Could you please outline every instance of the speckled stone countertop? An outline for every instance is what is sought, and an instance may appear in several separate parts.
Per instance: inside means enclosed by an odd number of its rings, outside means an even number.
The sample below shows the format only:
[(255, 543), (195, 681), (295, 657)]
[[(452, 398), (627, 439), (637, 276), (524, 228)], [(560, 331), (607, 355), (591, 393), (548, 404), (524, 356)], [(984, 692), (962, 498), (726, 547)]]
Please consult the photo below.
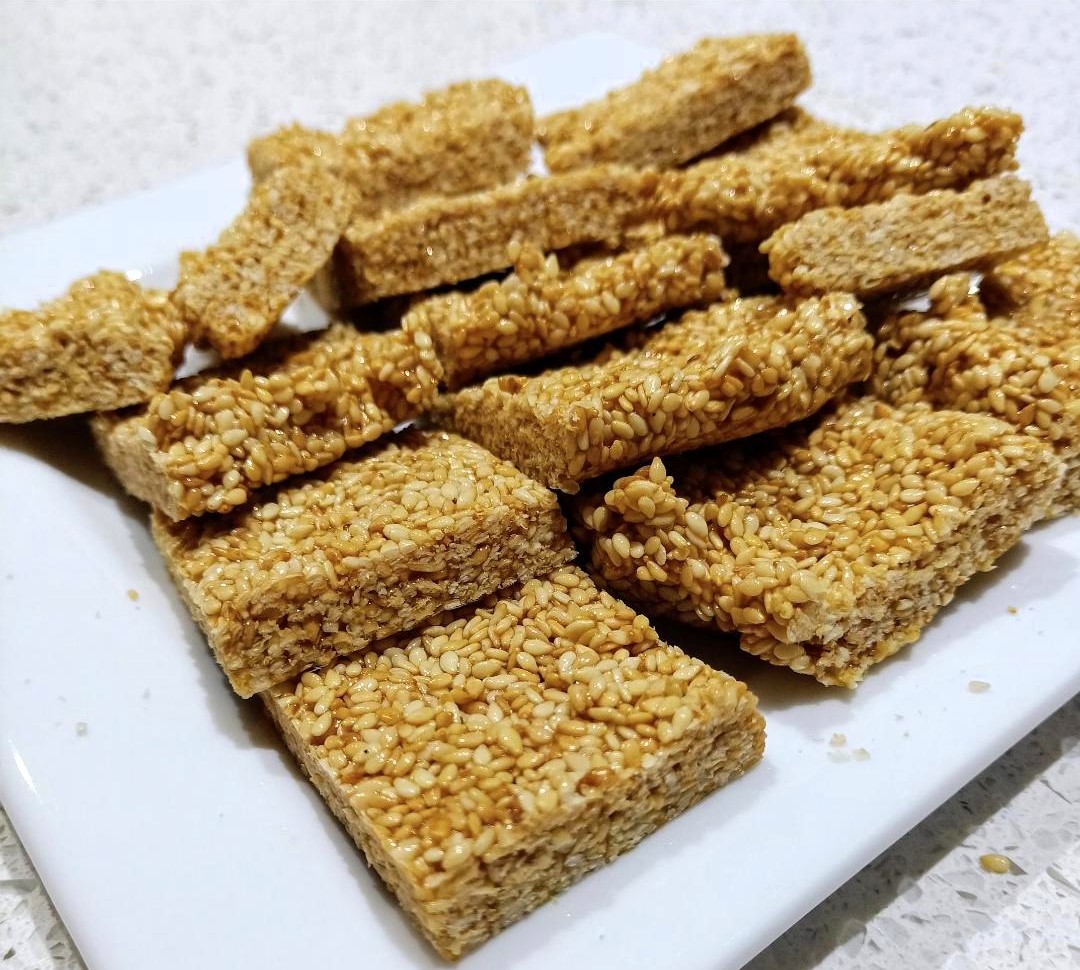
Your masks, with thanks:
[[(796, 29), (811, 51), (816, 75), (810, 106), (872, 127), (929, 119), (967, 103), (1000, 103), (1040, 119), (1025, 136), (1020, 153), (1040, 199), (1057, 225), (1080, 229), (1080, 168), (1076, 160), (1074, 93), (1080, 86), (1080, 5), (1064, 4), (623, 4), (555, 2), (484, 4), (0, 4), (0, 234), (37, 224), (81, 206), (109, 200), (238, 155), (250, 136), (296, 118), (315, 126), (337, 126), (345, 116), (464, 77), (572, 34), (595, 30), (616, 32), (658, 48), (674, 50), (705, 34)], [(756, 970), (947, 968), (1074, 967), (1080, 960), (1080, 700), (1073, 700), (764, 951), (749, 965)], [(0, 967), (53, 970), (82, 966), (4, 814), (0, 809)], [(896, 85), (920, 93), (926, 117), (896, 118), (889, 111)], [(1005, 852), (1015, 864), (1007, 876), (984, 873), (977, 860), (985, 852)]]

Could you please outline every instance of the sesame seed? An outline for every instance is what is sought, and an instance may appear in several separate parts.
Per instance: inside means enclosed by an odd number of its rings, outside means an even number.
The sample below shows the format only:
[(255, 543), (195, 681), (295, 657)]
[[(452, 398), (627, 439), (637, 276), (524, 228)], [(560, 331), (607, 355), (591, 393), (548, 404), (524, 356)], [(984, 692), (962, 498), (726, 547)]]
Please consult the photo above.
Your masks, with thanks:
[(1012, 868), (1012, 861), (1007, 857), (997, 853), (988, 853), (980, 856), (980, 866), (986, 871), (998, 875), (1008, 874)]

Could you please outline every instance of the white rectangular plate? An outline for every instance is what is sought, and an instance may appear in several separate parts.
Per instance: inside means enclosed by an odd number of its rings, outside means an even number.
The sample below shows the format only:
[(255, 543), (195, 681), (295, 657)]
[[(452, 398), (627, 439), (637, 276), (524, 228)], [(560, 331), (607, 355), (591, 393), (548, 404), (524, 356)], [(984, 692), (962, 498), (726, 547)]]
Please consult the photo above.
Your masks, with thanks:
[[(145, 507), (120, 495), (93, 452), (81, 419), (0, 431), (0, 794), (67, 926), (91, 968), (119, 970), (304, 966), (329, 959), (380, 968), (439, 966), (436, 956), (412, 929), (268, 728), (258, 703), (235, 700), (169, 581), (148, 535)], [(685, 644), (747, 680), (760, 696), (770, 735), (763, 764), (461, 962), (463, 970), (570, 966), (736, 968), (1080, 689), (1079, 521), (1074, 517), (1031, 532), (992, 575), (971, 582), (918, 643), (872, 673), (857, 693), (823, 689), (808, 680), (744, 658), (727, 643), (698, 634)], [(0, 241), (0, 304), (29, 305), (58, 293), (76, 276), (106, 266), (167, 278), (180, 248), (205, 245), (243, 201), (247, 179), (239, 162)], [(597, 34), (550, 49), (501, 73), (528, 85), (541, 112), (574, 103), (634, 77), (657, 53)], [(870, 760), (837, 762), (827, 741), (837, 731), (871, 754)], [(973, 678), (990, 682), (990, 692), (976, 695), (966, 688)]]

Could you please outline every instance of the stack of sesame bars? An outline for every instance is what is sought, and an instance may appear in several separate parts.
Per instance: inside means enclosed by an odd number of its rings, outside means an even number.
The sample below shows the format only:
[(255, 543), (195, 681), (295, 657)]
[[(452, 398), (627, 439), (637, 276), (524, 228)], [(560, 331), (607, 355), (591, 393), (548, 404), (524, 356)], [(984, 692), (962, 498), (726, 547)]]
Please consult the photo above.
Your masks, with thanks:
[[(535, 121), (527, 91), (496, 80), (463, 83), (349, 122), (336, 134), (290, 126), (250, 144), (253, 187), (246, 207), (205, 252), (181, 254), (179, 285), (170, 293), (145, 291), (119, 274), (100, 272), (41, 309), (0, 315), (0, 421), (24, 421), (89, 410), (99, 450), (126, 490), (153, 505), (152, 533), (185, 600), (237, 695), (259, 695), (310, 779), (434, 947), (458, 958), (755, 763), (764, 751), (764, 722), (746, 685), (661, 640), (648, 617), (668, 617), (736, 635), (743, 650), (829, 685), (854, 686), (871, 666), (913, 641), (970, 576), (990, 568), (1033, 522), (1080, 508), (1080, 243), (1067, 233), (1051, 237), (1026, 183), (1012, 176), (1022, 119), (1006, 110), (969, 107), (932, 124), (872, 133), (836, 128), (794, 104), (811, 82), (807, 56), (794, 35), (708, 39), (599, 101)], [(327, 330), (267, 341), (285, 309), (306, 286), (335, 318)], [(174, 365), (189, 340), (220, 355), (215, 368), (174, 382)], [(537, 138), (550, 175), (527, 175)], [(930, 289), (915, 309), (900, 299)]]

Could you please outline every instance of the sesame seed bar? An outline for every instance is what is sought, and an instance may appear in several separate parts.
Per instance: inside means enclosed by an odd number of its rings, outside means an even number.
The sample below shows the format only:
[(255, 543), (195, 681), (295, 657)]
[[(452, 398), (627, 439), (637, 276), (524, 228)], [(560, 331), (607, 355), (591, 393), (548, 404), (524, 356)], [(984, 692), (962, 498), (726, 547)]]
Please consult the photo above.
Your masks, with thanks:
[(541, 121), (538, 133), (549, 169), (554, 173), (607, 161), (638, 166), (673, 166), (692, 159), (786, 109), (811, 82), (810, 65), (800, 40), (790, 33), (725, 38), (704, 38), (688, 51), (668, 59), (629, 86), (610, 92), (604, 98), (576, 109), (551, 115)]
[(740, 299), (687, 313), (677, 322), (633, 336), (627, 349), (608, 348), (594, 362), (547, 371), (535, 377), (502, 376), (438, 399), (432, 418), (478, 441), (541, 482), (573, 494), (583, 480), (650, 458), (754, 434), (810, 415), (852, 382), (868, 376), (873, 346), (857, 301), (842, 293), (804, 301), (771, 297)]
[(261, 181), (277, 168), (316, 156), (326, 161), (350, 183), (357, 195), (357, 210), (367, 215), (398, 208), (429, 194), (454, 195), (493, 187), (515, 179), (529, 168), (534, 124), (532, 108), (526, 89), (497, 80), (461, 82), (426, 94), (420, 102), (399, 102), (387, 106), (372, 115), (350, 120), (339, 136), (293, 125), (251, 142), (247, 157), (254, 179)]
[(715, 232), (728, 243), (735, 241), (760, 242), (783, 225), (795, 221), (807, 213), (825, 207), (851, 207), (886, 201), (899, 193), (920, 194), (939, 189), (957, 188), (1016, 168), (1015, 151), (1023, 127), (1020, 115), (994, 108), (969, 108), (925, 127), (910, 126), (875, 134), (836, 128), (802, 113), (787, 113), (745, 144), (677, 172), (666, 173), (659, 194), (659, 207), (670, 230), (696, 229)]
[(536, 246), (513, 246), (515, 272), (500, 281), (490, 282), (469, 293), (455, 292), (428, 297), (414, 305), (403, 318), (402, 327), (429, 333), (445, 368), (446, 386), (454, 390), (490, 374), (547, 356), (559, 350), (637, 322), (645, 322), (670, 309), (714, 302), (724, 294), (726, 256), (716, 236), (698, 235), (664, 237), (637, 249), (603, 258), (585, 260), (563, 271), (555, 254), (546, 256)]
[(348, 186), (325, 165), (311, 161), (305, 165), (282, 168), (254, 187), (245, 209), (206, 252), (182, 254), (180, 265), (180, 278), (173, 299), (191, 325), (195, 342), (213, 347), (225, 359), (249, 354), (268, 334), (292, 300), (328, 260), (351, 215), (353, 200)]
[(767, 437), (694, 455), (665, 466), (661, 460), (580, 499), (577, 512), (594, 574), (610, 589), (651, 611), (697, 625), (738, 633), (743, 650), (832, 686), (855, 687), (869, 668), (913, 641), (970, 576), (989, 569), (1036, 519), (1060, 480), (1062, 464), (1044, 444), (990, 417), (913, 405), (895, 408), (869, 397), (843, 402), (817, 419)]
[(399, 294), (415, 292), (480, 276), (512, 265), (508, 252), (511, 242), (530, 243), (546, 251), (561, 249), (573, 244), (619, 237), (627, 227), (645, 220), (649, 215), (657, 178), (656, 172), (613, 166), (600, 166), (557, 176), (531, 179), (482, 192), (449, 198), (431, 198), (376, 219), (354, 221), (346, 231), (334, 260), (342, 300), (348, 305), (356, 305)]
[(1014, 318), (1046, 324), (1058, 321), (1080, 331), (1080, 238), (1070, 232), (1060, 232), (1051, 237), (1049, 241), (1030, 249), (1011, 260), (992, 267), (983, 278), (980, 289), (984, 301), (995, 311)]
[(435, 620), (423, 630), (397, 636), (263, 694), (269, 712), (316, 788), (428, 940), (447, 959), (459, 958), (587, 874), (632, 848), (653, 831), (756, 763), (762, 757), (765, 724), (746, 685), (660, 641), (646, 619), (599, 589), (579, 569), (567, 567)]
[(95, 439), (108, 464), (128, 492), (147, 501), (174, 521), (208, 512), (224, 513), (246, 503), (256, 489), (328, 465), (347, 451), (377, 439), (403, 421), (420, 415), (435, 401), (441, 370), (429, 337), (421, 333), (360, 333), (345, 324), (334, 324), (324, 332), (264, 345), (257, 355), (218, 370), (194, 376), (155, 397), (140, 411), (100, 414), (92, 422)]
[(116, 408), (143, 402), (171, 382), (176, 358), (183, 349), (187, 331), (164, 291), (145, 291), (120, 273), (103, 271), (73, 283), (66, 294), (32, 311), (18, 310), (0, 311), (0, 423), (19, 423), (100, 409)]
[[(1017, 316), (989, 317), (978, 295), (971, 292), (971, 278), (963, 274), (942, 278), (930, 289), (930, 310), (892, 314), (884, 320), (877, 335), (874, 374), (869, 388), (878, 396), (894, 404), (924, 401), (938, 407), (989, 414), (1050, 444), (1066, 465), (1066, 475), (1047, 514), (1060, 515), (1080, 509), (1080, 334), (1073, 318), (1048, 314), (1031, 314), (1029, 304), (1022, 304)], [(1042, 294), (1029, 293), (1033, 299), (1041, 299)]]
[(836, 207), (816, 210), (777, 230), (760, 248), (769, 256), (770, 276), (787, 291), (797, 293), (827, 292), (843, 288), (864, 297), (909, 287), (946, 272), (984, 265), (1046, 240), (1046, 225), (1038, 205), (1030, 199), (1030, 185), (1014, 178), (997, 178), (974, 183), (964, 191), (940, 190), (918, 196), (900, 195), (881, 203), (846, 209)]
[(417, 627), (439, 612), (475, 600), (512, 583), (540, 575), (570, 560), (574, 553), (554, 494), (471, 442), (443, 433), (411, 431), (310, 477), (260, 494), (255, 503), (227, 516), (205, 516), (174, 523), (158, 511), (152, 517), (153, 534), (171, 572), (236, 693), (246, 697), (379, 638)]

